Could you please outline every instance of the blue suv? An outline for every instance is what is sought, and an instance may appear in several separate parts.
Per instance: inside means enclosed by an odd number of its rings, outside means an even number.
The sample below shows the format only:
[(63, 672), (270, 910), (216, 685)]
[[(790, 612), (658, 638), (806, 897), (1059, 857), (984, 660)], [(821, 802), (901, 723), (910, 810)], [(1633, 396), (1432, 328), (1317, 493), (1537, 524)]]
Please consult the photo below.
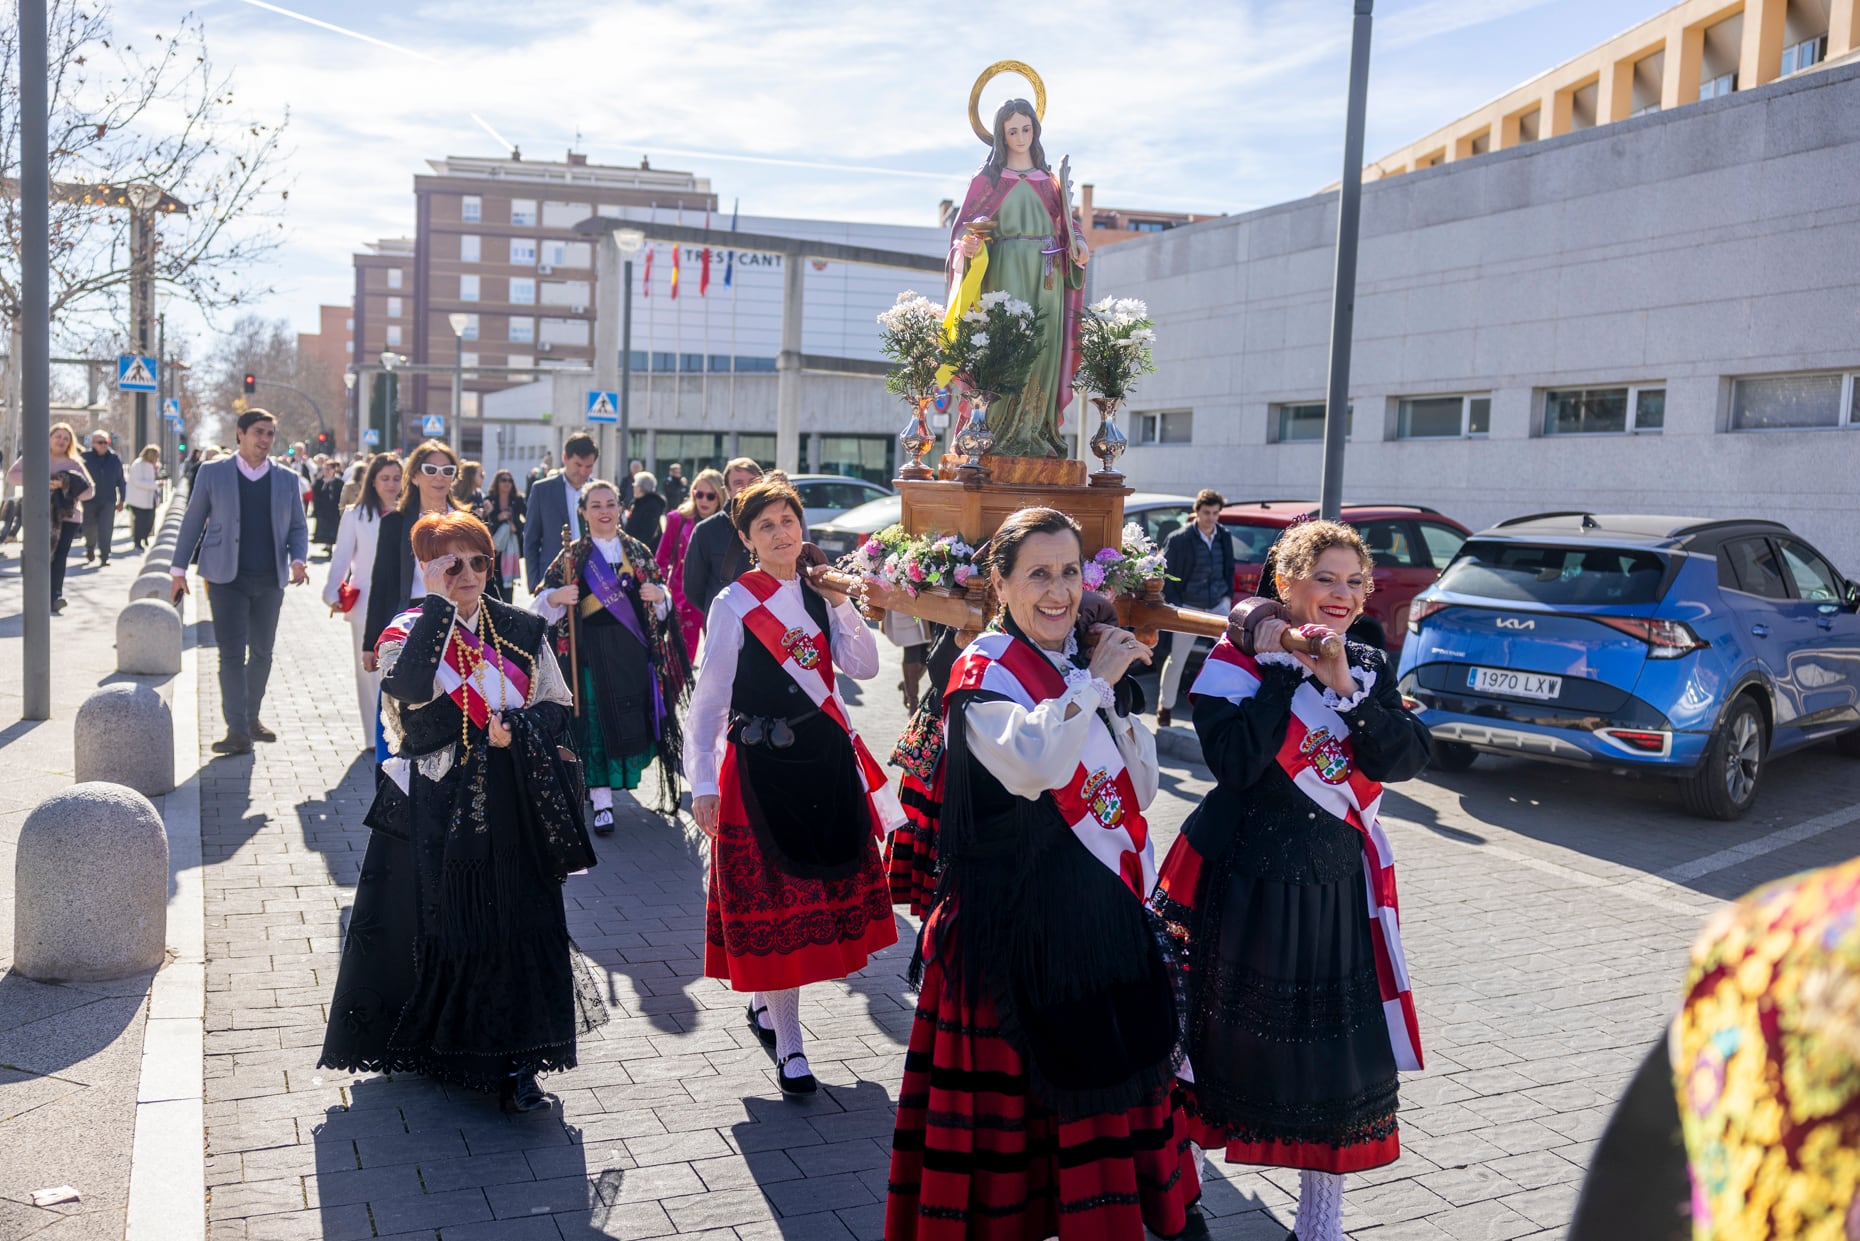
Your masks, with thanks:
[(1437, 769), (1464, 770), (1481, 751), (1678, 778), (1688, 810), (1715, 819), (1737, 819), (1753, 805), (1767, 758), (1832, 737), (1845, 753), (1860, 756), (1860, 587), (1836, 571), (1829, 560), (1779, 522), (1564, 513), (1514, 518), (1472, 537), (1412, 607), (1399, 667), (1401, 687), (1433, 734)]

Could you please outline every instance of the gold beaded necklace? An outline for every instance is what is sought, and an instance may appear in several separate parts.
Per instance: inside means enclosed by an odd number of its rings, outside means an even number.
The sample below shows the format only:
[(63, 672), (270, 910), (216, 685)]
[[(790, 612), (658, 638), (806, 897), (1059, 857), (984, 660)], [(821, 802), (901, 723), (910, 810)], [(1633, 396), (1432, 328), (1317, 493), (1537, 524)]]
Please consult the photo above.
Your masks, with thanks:
[[(530, 691), (523, 705), (530, 705), (536, 691), (534, 660), (504, 639), (497, 631), (490, 617), (488, 607), (480, 600), (473, 628), (479, 643), (475, 648), (464, 643), (460, 637), (456, 621), (452, 635), (452, 642), (461, 674), (467, 686), (475, 684), (480, 698), (489, 706), (489, 700), (484, 688), (484, 669), (489, 660), (484, 651), (487, 644), (514, 662), (519, 658), (530, 668)], [(470, 692), (468, 688), (461, 714), (461, 763), (471, 754), (469, 701)], [(508, 678), (500, 668), (498, 678), (499, 698), (498, 713), (502, 714), (507, 708)]]

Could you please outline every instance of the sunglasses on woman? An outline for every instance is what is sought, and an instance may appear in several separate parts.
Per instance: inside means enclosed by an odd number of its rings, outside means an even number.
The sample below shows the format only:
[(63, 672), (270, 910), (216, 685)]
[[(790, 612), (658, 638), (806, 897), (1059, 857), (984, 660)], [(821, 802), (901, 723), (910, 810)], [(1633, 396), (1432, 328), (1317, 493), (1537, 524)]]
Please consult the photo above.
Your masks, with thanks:
[(430, 462), (423, 462), (420, 467), (422, 473), (430, 477), (455, 477), (458, 467), (453, 464), (437, 464)]
[(719, 499), (718, 493), (711, 491), (695, 491), (691, 493), (694, 499), (707, 500), (715, 500)]
[(458, 576), (462, 571), (468, 567), (476, 574), (483, 574), (487, 572), (491, 563), (491, 557), (480, 554), (476, 554), (466, 557), (459, 557), (446, 567), (445, 576), (449, 578)]

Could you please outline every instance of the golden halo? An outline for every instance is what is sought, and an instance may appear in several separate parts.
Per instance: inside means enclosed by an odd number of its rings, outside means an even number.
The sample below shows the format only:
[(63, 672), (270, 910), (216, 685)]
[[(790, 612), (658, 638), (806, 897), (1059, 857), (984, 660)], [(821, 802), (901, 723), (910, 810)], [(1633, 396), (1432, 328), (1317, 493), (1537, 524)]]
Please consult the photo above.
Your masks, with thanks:
[(984, 143), (992, 146), (994, 140), (991, 129), (984, 125), (979, 114), (979, 103), (982, 91), (993, 78), (1003, 73), (1015, 73), (1029, 81), (1034, 88), (1036, 117), (1043, 125), (1046, 102), (1046, 90), (1042, 79), (1027, 63), (1015, 60), (1000, 60), (988, 66), (976, 80), (972, 88), (969, 104), (969, 113), (973, 130)]

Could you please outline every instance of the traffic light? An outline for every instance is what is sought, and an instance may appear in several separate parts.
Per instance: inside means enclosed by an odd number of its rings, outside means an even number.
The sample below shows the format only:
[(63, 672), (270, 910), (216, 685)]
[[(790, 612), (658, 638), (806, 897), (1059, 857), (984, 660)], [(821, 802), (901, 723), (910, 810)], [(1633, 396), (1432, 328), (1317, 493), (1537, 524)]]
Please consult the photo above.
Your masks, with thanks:
[(315, 447), (317, 452), (327, 454), (333, 449), (333, 435), (326, 430), (317, 432), (315, 438)]
[(180, 455), (185, 456), (189, 450), (186, 438), (186, 433), (183, 431), (177, 435), (177, 450)]
[(255, 393), (257, 381), (254, 373), (245, 373), (243, 381), (243, 389), (246, 394), (250, 395)]

